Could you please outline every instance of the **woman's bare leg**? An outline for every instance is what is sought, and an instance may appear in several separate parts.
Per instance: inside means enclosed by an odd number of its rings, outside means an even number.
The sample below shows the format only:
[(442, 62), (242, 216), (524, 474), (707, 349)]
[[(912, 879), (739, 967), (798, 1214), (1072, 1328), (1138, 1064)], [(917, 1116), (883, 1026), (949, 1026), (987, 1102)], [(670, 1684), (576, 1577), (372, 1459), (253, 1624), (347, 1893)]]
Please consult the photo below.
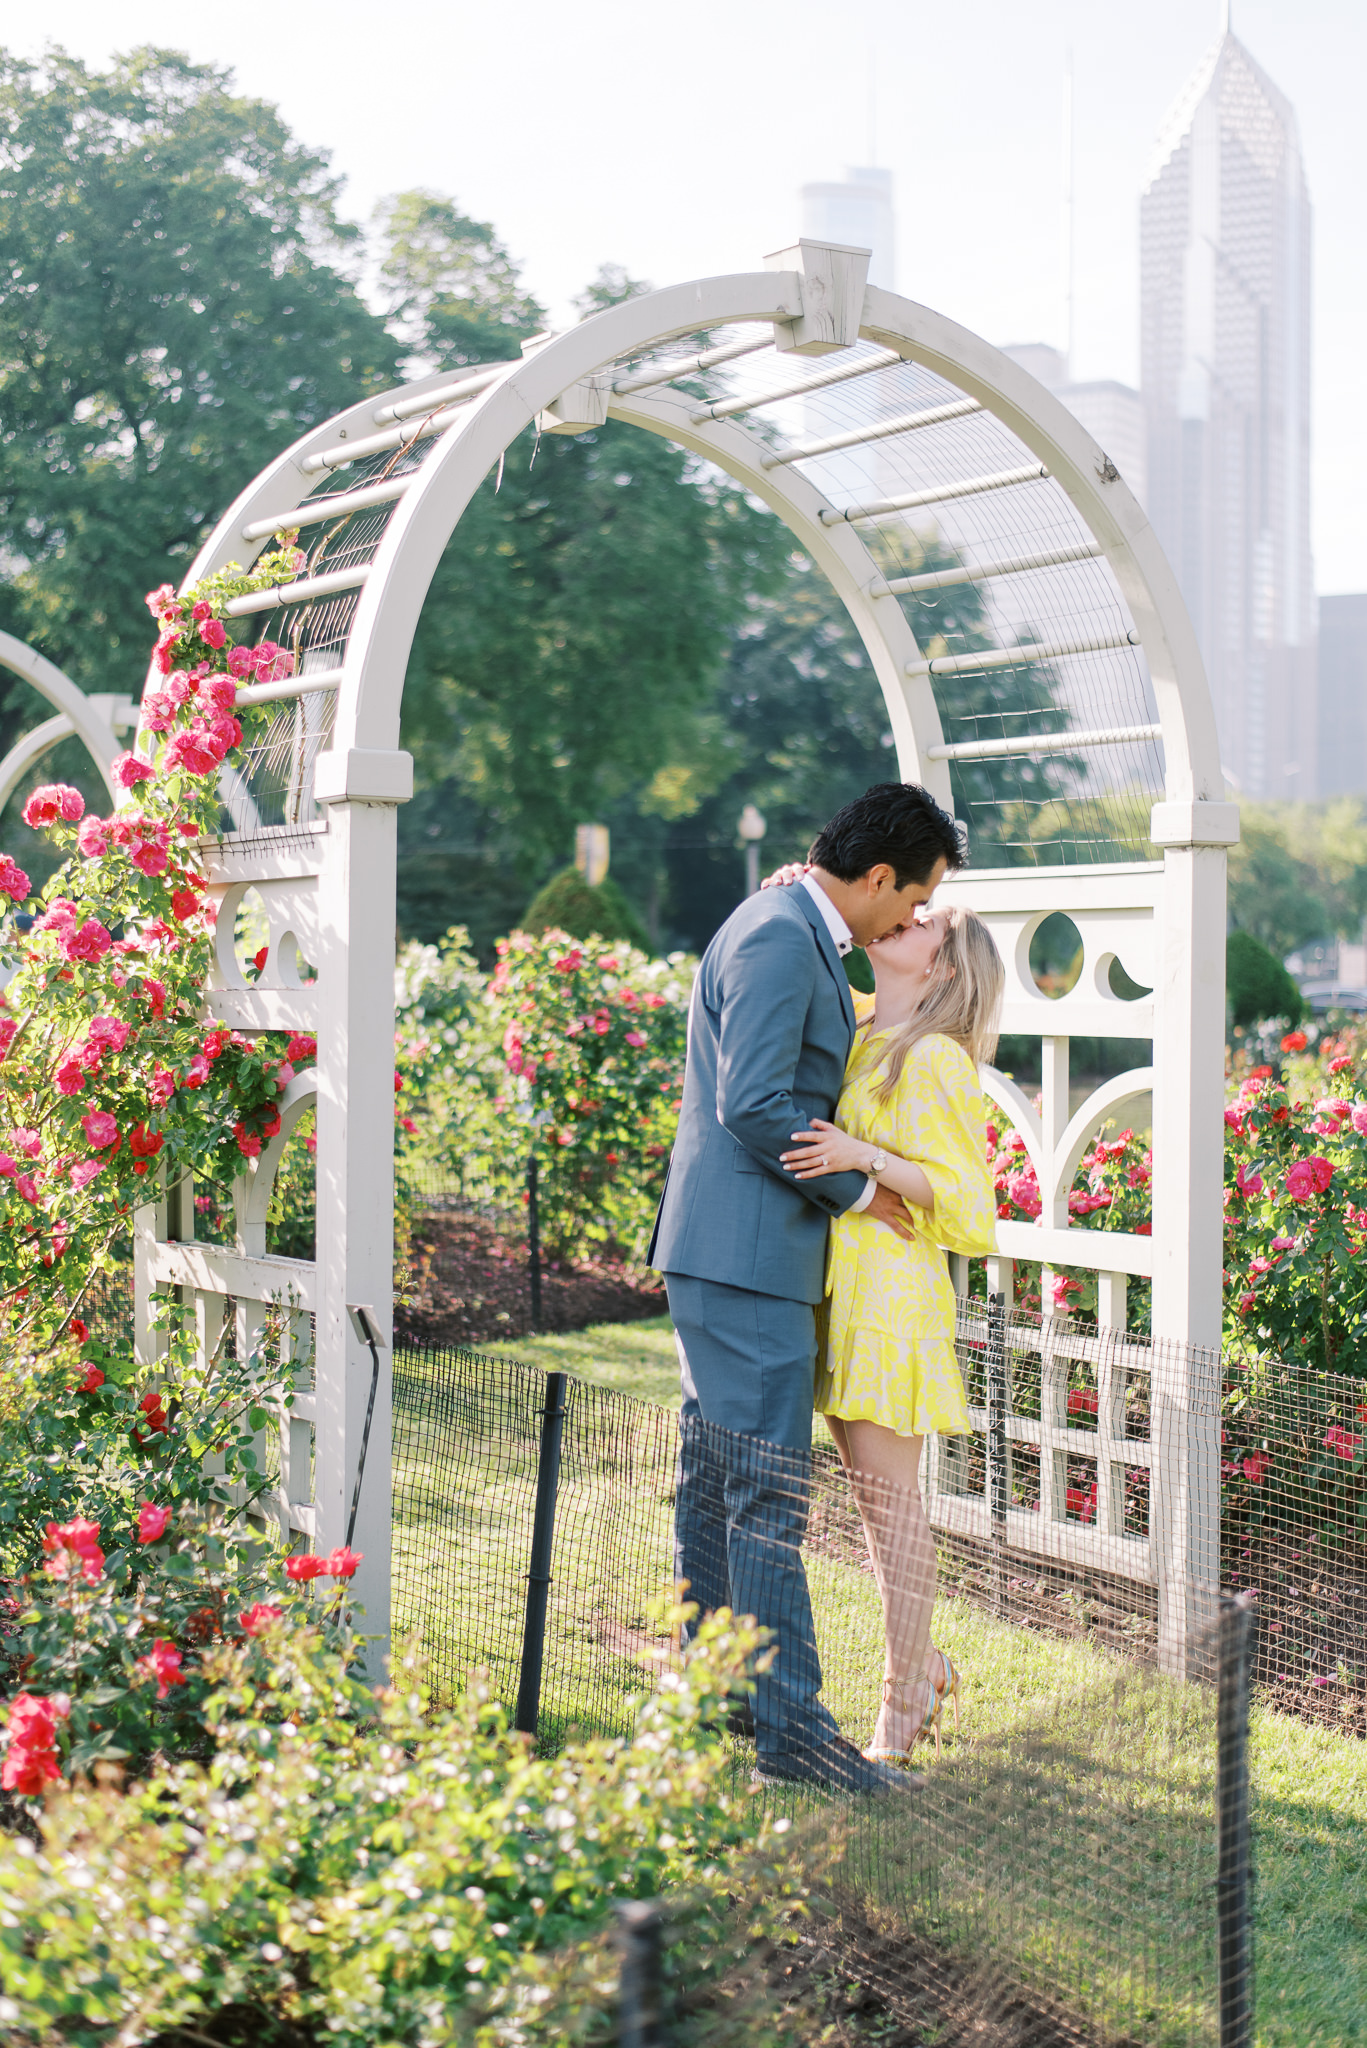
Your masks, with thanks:
[[(887, 1596), (883, 1591), (883, 1572), (870, 1525), (880, 1519), (865, 1511), (865, 1505), (854, 1479), (859, 1470), (873, 1470), (886, 1489), (901, 1487), (920, 1525), (920, 1545), (896, 1574), (904, 1587), (927, 1587), (920, 1668), (937, 1689), (944, 1684), (942, 1656), (930, 1640), (930, 1614), (935, 1606), (935, 1537), (930, 1531), (920, 1496), (920, 1447), (925, 1438), (899, 1436), (871, 1421), (844, 1421), (843, 1415), (826, 1415), (825, 1421), (857, 1501), (871, 1563), (881, 1593), (887, 1636), (886, 1678), (905, 1679), (916, 1667), (913, 1662), (894, 1668), (894, 1628), (887, 1621)], [(879, 1459), (884, 1453), (876, 1438), (887, 1440), (895, 1463), (905, 1476), (895, 1480)], [(863, 1442), (863, 1459), (857, 1464), (851, 1443), (852, 1430), (874, 1432), (871, 1442)], [(876, 1488), (864, 1487), (872, 1510)]]
[(827, 1418), (842, 1432), (836, 1439), (858, 1504), (885, 1611), (885, 1703), (876, 1740), (879, 1746), (906, 1749), (920, 1725), (934, 1690), (928, 1673), (930, 1628), (936, 1588), (936, 1552), (918, 1487), (923, 1438), (904, 1437), (872, 1421)]

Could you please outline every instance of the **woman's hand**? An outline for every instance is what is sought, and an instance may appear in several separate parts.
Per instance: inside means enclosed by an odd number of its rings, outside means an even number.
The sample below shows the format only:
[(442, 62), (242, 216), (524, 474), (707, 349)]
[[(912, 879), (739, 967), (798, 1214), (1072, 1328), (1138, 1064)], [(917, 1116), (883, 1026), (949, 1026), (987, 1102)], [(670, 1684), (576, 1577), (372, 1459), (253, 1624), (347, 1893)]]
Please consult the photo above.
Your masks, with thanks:
[(788, 886), (800, 880), (803, 875), (810, 871), (811, 863), (788, 863), (762, 879), (760, 885), (761, 889), (779, 886)]
[(807, 1180), (829, 1174), (853, 1170), (867, 1172), (871, 1149), (867, 1144), (851, 1138), (833, 1123), (813, 1117), (811, 1129), (792, 1133), (793, 1144), (804, 1148), (780, 1155), (781, 1164), (799, 1180)]

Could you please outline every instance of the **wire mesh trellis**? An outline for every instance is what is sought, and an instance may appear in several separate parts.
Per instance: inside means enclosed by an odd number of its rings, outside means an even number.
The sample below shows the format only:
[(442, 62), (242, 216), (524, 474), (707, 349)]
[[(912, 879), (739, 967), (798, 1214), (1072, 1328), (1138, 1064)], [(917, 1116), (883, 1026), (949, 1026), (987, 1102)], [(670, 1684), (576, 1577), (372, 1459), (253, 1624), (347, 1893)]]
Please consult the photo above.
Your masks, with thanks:
[[(947, 1605), (983, 1654), (1010, 1655), (1019, 1667), (1018, 1705), (950, 1745), (914, 1801), (861, 1801), (845, 1814), (829, 1895), (831, 1952), (897, 2002), (935, 1996), (998, 2027), (1028, 2008), (1034, 2033), (987, 2031), (984, 2038), (1195, 2043), (1220, 2039), (1216, 1923), (1216, 1605), (1190, 1648), (1185, 1683), (1154, 1669), (1150, 1590), (1116, 1576), (1106, 1608), (1095, 1567), (1023, 1557), (1007, 1613), (998, 1612), (989, 1554), (974, 1563), (959, 1539), (941, 1539), (938, 1630)], [(394, 1360), (395, 1627), (422, 1640), (439, 1695), (457, 1690), (469, 1668), (485, 1667), (510, 1710), (526, 1682), (524, 1633), (548, 1376), (511, 1361), (452, 1351), (406, 1352)], [(570, 1731), (626, 1733), (636, 1699), (675, 1653), (653, 1605), (671, 1584), (680, 1426), (670, 1410), (557, 1374), (563, 1417), (540, 1685), (539, 1741), (554, 1749)], [(881, 1692), (884, 1610), (859, 1508), (833, 1452), (818, 1445), (785, 1479), (795, 1495), (823, 1678), (822, 1698), (854, 1745), (873, 1737)], [(1039, 1635), (1088, 1637), (1099, 1660), (1031, 1686), (1027, 1659)], [(762, 1795), (779, 1814), (812, 1825), (812, 1786), (770, 1782)]]

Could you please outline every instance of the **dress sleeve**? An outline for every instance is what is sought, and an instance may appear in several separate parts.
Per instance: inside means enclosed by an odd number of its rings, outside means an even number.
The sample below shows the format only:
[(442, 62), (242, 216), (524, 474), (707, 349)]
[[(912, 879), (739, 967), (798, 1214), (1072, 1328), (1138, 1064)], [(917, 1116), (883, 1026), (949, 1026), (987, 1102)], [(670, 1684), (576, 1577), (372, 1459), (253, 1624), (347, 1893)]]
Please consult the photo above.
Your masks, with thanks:
[(995, 1195), (986, 1159), (985, 1106), (976, 1071), (967, 1054), (953, 1041), (938, 1035), (923, 1042), (906, 1062), (895, 1102), (899, 1153), (922, 1168), (934, 1191), (935, 1205), (931, 1212), (908, 1205), (919, 1231), (950, 1251), (976, 1257), (990, 1253), (995, 1247)]

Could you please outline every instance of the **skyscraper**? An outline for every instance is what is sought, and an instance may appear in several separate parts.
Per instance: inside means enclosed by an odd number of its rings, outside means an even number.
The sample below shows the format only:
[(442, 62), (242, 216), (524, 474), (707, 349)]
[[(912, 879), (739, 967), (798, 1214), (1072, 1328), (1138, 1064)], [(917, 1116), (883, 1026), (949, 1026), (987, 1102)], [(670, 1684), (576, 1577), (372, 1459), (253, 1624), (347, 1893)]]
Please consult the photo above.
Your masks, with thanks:
[(1309, 528), (1309, 313), (1311, 214), (1294, 111), (1229, 28), (1225, 28), (1184, 88), (1161, 129), (1141, 207), (1141, 363), (1149, 430), (1148, 511), (1178, 575), (1205, 656), (1227, 770), (1239, 791), (1254, 797), (1309, 797), (1316, 791), (1314, 600)]

